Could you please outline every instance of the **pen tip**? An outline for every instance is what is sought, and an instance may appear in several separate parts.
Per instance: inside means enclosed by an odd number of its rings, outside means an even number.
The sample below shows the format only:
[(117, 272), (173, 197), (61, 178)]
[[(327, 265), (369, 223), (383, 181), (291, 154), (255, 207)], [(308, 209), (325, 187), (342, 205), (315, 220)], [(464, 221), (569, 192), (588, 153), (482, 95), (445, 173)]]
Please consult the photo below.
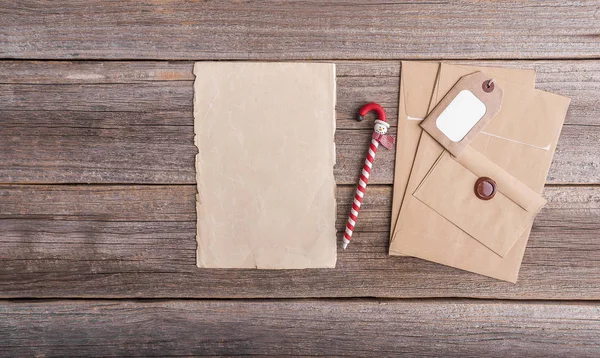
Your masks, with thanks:
[(348, 245), (348, 243), (343, 243), (343, 249), (346, 249)]

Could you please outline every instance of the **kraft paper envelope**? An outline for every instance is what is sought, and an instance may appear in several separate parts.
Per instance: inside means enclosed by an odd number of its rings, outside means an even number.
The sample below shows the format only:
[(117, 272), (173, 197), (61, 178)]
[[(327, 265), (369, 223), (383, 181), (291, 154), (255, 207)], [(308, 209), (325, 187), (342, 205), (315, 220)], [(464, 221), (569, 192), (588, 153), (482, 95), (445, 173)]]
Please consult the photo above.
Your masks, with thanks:
[[(535, 71), (531, 70), (473, 66), (453, 65), (442, 64), (437, 62), (402, 61), (400, 83), (400, 89), (398, 119), (398, 134), (396, 152), (390, 238), (393, 241), (393, 235), (408, 181), (413, 164), (422, 130), (419, 124), (427, 115), (431, 101), (434, 97), (437, 104), (438, 87), (443, 88), (445, 94), (461, 76), (477, 71), (483, 71), (496, 78), (503, 78), (533, 88), (535, 84)], [(444, 83), (436, 87), (437, 76), (441, 66), (447, 71), (446, 67), (454, 68), (460, 74), (457, 78), (448, 75), (444, 75)], [(455, 78), (455, 82), (449, 84), (445, 83)]]
[(432, 95), (440, 64), (439, 62), (422, 62), (402, 61), (401, 69), (397, 135), (393, 193), (390, 238), (392, 237), (408, 180), (422, 130), (419, 125), (421, 120), (425, 118)]
[[(426, 133), (422, 134), (406, 191), (390, 247), (390, 254), (414, 256), (507, 281), (516, 282), (531, 225), (527, 225), (510, 250), (503, 257), (464, 231), (481, 230), (484, 226), (478, 228), (458, 226), (480, 221), (493, 223), (493, 216), (476, 205), (466, 205), (461, 213), (452, 212), (452, 207), (427, 194), (426, 189), (432, 190), (438, 185), (446, 185), (447, 200), (460, 200), (460, 197), (453, 197), (452, 193), (467, 189), (465, 183), (470, 181), (472, 186), (478, 176), (504, 176), (499, 186), (499, 192), (523, 209), (534, 211), (539, 202), (522, 194), (529, 190), (541, 194), (564, 119), (569, 102), (567, 98), (516, 84), (496, 76), (496, 82), (504, 91), (501, 110), (471, 143), (466, 152), (455, 159), (446, 154), (444, 148)], [(458, 79), (469, 72), (455, 66), (441, 65), (434, 92), (434, 101), (439, 101)], [(496, 220), (505, 220), (503, 215)], [(457, 222), (461, 217), (466, 222)], [(511, 186), (511, 178), (516, 179)], [(446, 216), (439, 215), (442, 210)], [(437, 211), (430, 207), (435, 206)]]
[(194, 111), (195, 141), (199, 151), (196, 160), (198, 193), (197, 208), (197, 263), (199, 267), (224, 268), (290, 269), (335, 267), (337, 246), (335, 224), (336, 216), (335, 183), (333, 168), (335, 161), (334, 135), (335, 129), (335, 68), (334, 64), (204, 62), (195, 64)]
[[(435, 221), (440, 215), (456, 227), (500, 256), (505, 256), (514, 245), (519, 237), (528, 227), (546, 201), (538, 194), (497, 166), (471, 147), (466, 147), (463, 153), (454, 159), (447, 151), (442, 151), (435, 163), (413, 194), (437, 214), (428, 213)], [(481, 200), (474, 195), (474, 184), (479, 177), (490, 177), (497, 183), (498, 191), (490, 201)]]

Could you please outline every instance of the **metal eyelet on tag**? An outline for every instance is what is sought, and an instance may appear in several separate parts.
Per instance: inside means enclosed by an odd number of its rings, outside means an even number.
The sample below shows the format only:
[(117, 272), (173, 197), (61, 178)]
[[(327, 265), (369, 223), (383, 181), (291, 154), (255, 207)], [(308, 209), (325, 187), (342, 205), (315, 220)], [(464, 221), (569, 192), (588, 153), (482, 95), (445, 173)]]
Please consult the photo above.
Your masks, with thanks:
[(495, 86), (494, 83), (494, 79), (490, 79), (488, 80), (483, 82), (482, 84), (482, 88), (484, 92), (489, 93), (493, 91)]

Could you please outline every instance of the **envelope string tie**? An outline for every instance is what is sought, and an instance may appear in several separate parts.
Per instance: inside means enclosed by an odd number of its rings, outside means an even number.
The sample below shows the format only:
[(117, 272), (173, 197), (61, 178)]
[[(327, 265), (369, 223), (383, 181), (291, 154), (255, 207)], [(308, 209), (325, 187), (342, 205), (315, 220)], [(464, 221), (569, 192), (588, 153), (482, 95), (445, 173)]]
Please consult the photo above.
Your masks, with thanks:
[(359, 112), (358, 121), (362, 121), (367, 113), (374, 110), (378, 116), (378, 120), (376, 120), (367, 156), (364, 163), (347, 222), (343, 239), (343, 248), (346, 249), (352, 237), (366, 188), (372, 168), (374, 160), (379, 144), (383, 145), (386, 149), (390, 149), (393, 145), (395, 141), (394, 137), (386, 134), (390, 126), (387, 122), (385, 112), (379, 104), (375, 103), (367, 103)]

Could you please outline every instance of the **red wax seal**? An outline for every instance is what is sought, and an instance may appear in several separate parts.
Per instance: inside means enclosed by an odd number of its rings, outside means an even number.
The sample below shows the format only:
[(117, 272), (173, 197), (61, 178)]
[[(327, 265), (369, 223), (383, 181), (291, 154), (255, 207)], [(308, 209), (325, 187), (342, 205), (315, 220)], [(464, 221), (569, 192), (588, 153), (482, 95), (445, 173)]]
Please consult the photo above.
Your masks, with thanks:
[(495, 181), (488, 177), (481, 177), (477, 179), (474, 187), (475, 191), (475, 195), (480, 199), (485, 200), (489, 200), (493, 198), (497, 190), (497, 185)]

